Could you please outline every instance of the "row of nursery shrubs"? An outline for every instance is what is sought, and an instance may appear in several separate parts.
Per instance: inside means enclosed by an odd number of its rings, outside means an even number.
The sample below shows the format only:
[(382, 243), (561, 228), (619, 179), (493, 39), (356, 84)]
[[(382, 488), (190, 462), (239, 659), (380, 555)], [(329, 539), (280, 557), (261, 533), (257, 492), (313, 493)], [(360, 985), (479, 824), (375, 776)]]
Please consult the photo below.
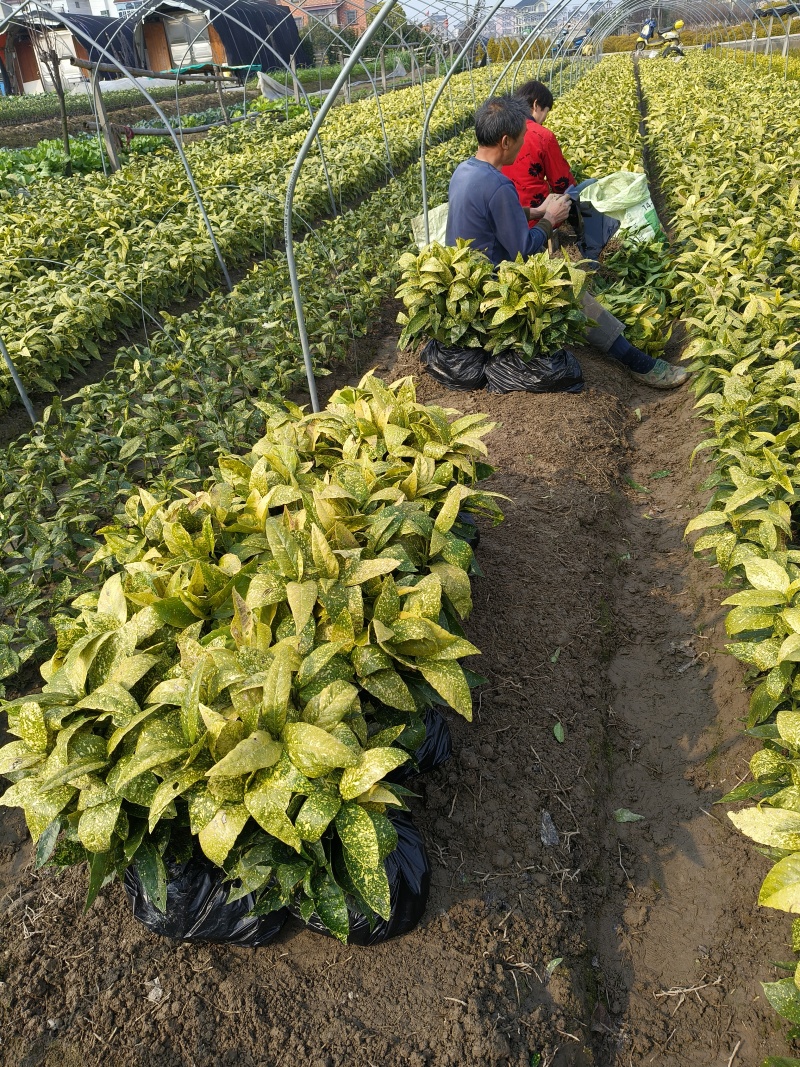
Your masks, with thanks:
[[(69, 406), (54, 403), (33, 435), (9, 446), (0, 465), (0, 544), (5, 558), (0, 580), (0, 679), (11, 676), (33, 655), (40, 653), (53, 636), (46, 622), (53, 602), (64, 603), (90, 581), (81, 570), (97, 546), (93, 528), (107, 518), (140, 480), (160, 477), (168, 484), (196, 485), (212, 467), (216, 454), (260, 433), (264, 417), (250, 401), (290, 390), (302, 377), (298, 340), (292, 316), (285, 256), (277, 252), (236, 286), (232, 294), (215, 292), (195, 311), (166, 321), (164, 333), (155, 333), (147, 347), (122, 349), (111, 372), (99, 383), (82, 388)], [(366, 332), (369, 316), (399, 280), (398, 256), (409, 247), (411, 221), (420, 203), (419, 168), (417, 164), (356, 208), (321, 226), (296, 249), (308, 328), (320, 367), (346, 356), (354, 339)], [(604, 78), (595, 70), (558, 102), (558, 130), (571, 126), (574, 141), (566, 141), (573, 166), (582, 173), (611, 171), (640, 158), (635, 87), (629, 68), (611, 61), (606, 92), (617, 101), (615, 112), (599, 98)], [(445, 201), (451, 170), (475, 149), (474, 137), (469, 133), (429, 152), (431, 205)]]
[(200, 493), (138, 491), (105, 537), (98, 555), (114, 562), (103, 586), (76, 598), (70, 614), (55, 618), (59, 648), (43, 669), (44, 688), (5, 707), (9, 732), (18, 739), (0, 748), (0, 772), (12, 781), (0, 805), (23, 807), (39, 862), (90, 863), (89, 903), (113, 875), (126, 873), (159, 912), (168, 909), (169, 863), (199, 851), (231, 879), (231, 901), (247, 896), (250, 915), (283, 916), (288, 906), (346, 942), (351, 917), (391, 923), (393, 903), (386, 862), (398, 845), (398, 830), (387, 814), (402, 808), (408, 791), (393, 776), (425, 738), (425, 713), (438, 702), (471, 719), (470, 675), (458, 661), (478, 653), (460, 626), (471, 610), (472, 550), (459, 531), (464, 513), (502, 517), (493, 495), (475, 487), (490, 471), (482, 438), (494, 425), (478, 413), (450, 421), (444, 409), (418, 404), (411, 378), (387, 386), (370, 374), (356, 387), (337, 392), (321, 415), (305, 415), (293, 404), (266, 406), (266, 433), (247, 455), (225, 455)]
[[(690, 522), (686, 532), (699, 533), (694, 551), (711, 554), (731, 589), (726, 629), (733, 641), (728, 650), (748, 667), (752, 690), (746, 731), (764, 744), (750, 762), (752, 778), (724, 797), (727, 802), (755, 799), (759, 804), (731, 812), (731, 819), (774, 863), (758, 895), (760, 904), (790, 912), (800, 910), (800, 800), (795, 773), (800, 752), (800, 611), (795, 605), (800, 587), (800, 554), (796, 542), (800, 389), (800, 188), (795, 118), (800, 108), (800, 86), (728, 58), (691, 57), (680, 70), (670, 65), (642, 64), (641, 78), (648, 105), (650, 146), (674, 215), (678, 279), (674, 292), (693, 336), (686, 355), (691, 358), (699, 412), (710, 423), (709, 435), (697, 449), (707, 453), (714, 469), (706, 484), (713, 492), (706, 511)], [(793, 976), (763, 986), (775, 1009), (796, 1024), (800, 1022), (800, 992)], [(760, 113), (744, 126), (735, 118), (740, 107), (758, 97)]]
[[(0, 677), (8, 677), (52, 638), (46, 620), (54, 601), (62, 604), (98, 578), (81, 573), (97, 546), (95, 527), (109, 518), (137, 484), (196, 487), (213, 467), (217, 454), (263, 433), (264, 417), (259, 402), (288, 392), (304, 378), (285, 255), (280, 252), (252, 270), (231, 292), (214, 292), (196, 311), (165, 319), (165, 330), (155, 333), (147, 347), (121, 349), (113, 369), (99, 382), (82, 388), (70, 405), (52, 404), (34, 433), (9, 446), (0, 465), (0, 545), (3, 551)], [(396, 256), (408, 246), (411, 219), (419, 202), (420, 169), (417, 164), (355, 208), (318, 227), (295, 251), (308, 329), (320, 370), (347, 356), (355, 340), (366, 332), (370, 315), (396, 285)], [(474, 149), (474, 136), (469, 133), (429, 152), (431, 203), (443, 202), (452, 168)]]
[[(98, 342), (108, 341), (139, 320), (138, 304), (160, 309), (192, 292), (206, 293), (218, 280), (219, 270), (211, 242), (189, 190), (188, 180), (177, 157), (160, 155), (130, 164), (108, 179), (94, 174), (80, 179), (38, 182), (29, 197), (11, 202), (0, 226), (2, 253), (0, 304), (5, 342), (26, 384), (51, 391), (57, 379), (98, 355)], [(291, 119), (278, 127), (266, 120), (220, 128), (213, 137), (188, 149), (190, 162), (223, 257), (230, 266), (270, 250), (283, 233), (283, 199), (289, 168), (306, 135), (308, 117)], [(335, 109), (324, 130), (325, 155), (333, 189), (329, 190), (318, 155), (310, 157), (297, 185), (295, 215), (300, 230), (332, 210), (331, 194), (338, 204), (364, 195), (419, 155), (419, 94), (417, 89), (393, 93), (381, 103), (390, 144), (391, 166), (385, 152), (378, 109), (374, 99)], [(430, 129), (433, 141), (448, 137), (467, 123), (474, 106), (464, 84), (454, 90), (452, 102), (438, 110)], [(0, 403), (8, 404), (13, 389), (7, 370), (0, 382)]]
[[(60, 119), (59, 99), (55, 92), (41, 94), (0, 97), (0, 127)], [(112, 90), (102, 95), (105, 106), (108, 111), (147, 105), (147, 101), (137, 89), (121, 90)], [(93, 115), (93, 107), (89, 91), (85, 94), (70, 93), (66, 97), (66, 109), (69, 116)], [(177, 94), (181, 98), (209, 93), (209, 86), (187, 83), (177, 87)], [(174, 101), (176, 94), (175, 86), (156, 87), (147, 90), (158, 101)]]

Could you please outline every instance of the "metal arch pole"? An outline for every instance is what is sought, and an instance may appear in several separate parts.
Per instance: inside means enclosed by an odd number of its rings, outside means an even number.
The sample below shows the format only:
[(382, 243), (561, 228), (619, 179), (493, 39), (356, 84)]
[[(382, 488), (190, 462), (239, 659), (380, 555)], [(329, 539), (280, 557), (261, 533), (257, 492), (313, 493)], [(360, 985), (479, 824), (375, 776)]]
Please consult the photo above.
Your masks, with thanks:
[[(223, 15), (243, 29), (256, 39), (260, 43), (256, 56), (262, 47), (267, 49), (285, 68), (292, 77), (295, 85), (302, 95), (309, 112), (310, 118), (313, 122), (314, 114), (313, 107), (307, 94), (299, 79), (289, 65), (277, 51), (266, 41), (259, 37), (255, 31), (237, 18), (228, 14), (228, 8), (238, 1), (232, 0), (228, 7), (222, 9), (212, 0), (206, 0), (209, 9), (213, 9), (216, 13), (211, 19), (211, 24), (219, 16)], [(317, 138), (317, 145), (329, 195), (333, 214), (337, 213), (335, 198), (323, 149), (321, 139)], [(287, 21), (292, 15), (286, 15), (282, 22)], [(278, 23), (274, 29), (282, 24)], [(192, 43), (197, 39), (197, 34)]]
[[(383, 116), (383, 109), (381, 106), (381, 97), (378, 91), (378, 86), (369, 72), (369, 68), (366, 63), (362, 63), (366, 75), (372, 88), (372, 92), (378, 107), (378, 120), (381, 125), (381, 132), (383, 135), (383, 144), (386, 151), (386, 163), (390, 175), (394, 178), (395, 172), (391, 163), (391, 150)], [(315, 15), (292, 3), (291, 5), (295, 11), (300, 11), (309, 18), (313, 18), (328, 31), (347, 49), (349, 46), (345, 39), (330, 26)], [(355, 48), (351, 51), (351, 55), (355, 53)], [(333, 85), (329, 92), (333, 92)], [(364, 52), (358, 52), (359, 56)]]
[[(569, 4), (572, 0), (558, 0), (556, 7), (538, 22), (535, 29), (525, 37), (494, 82), (489, 94), (493, 96), (515, 62), (523, 63), (527, 53), (531, 51), (541, 37), (543, 32), (554, 18)], [(540, 64), (537, 78), (541, 68)]]
[(1, 336), (0, 338), (0, 352), (7, 367), (20, 397), (33, 426), (35, 426), (37, 420), (32, 405), (5, 344)]
[(430, 233), (427, 209), (427, 181), (426, 158), (426, 144), (429, 127), (433, 112), (438, 102), (459, 64), (472, 47), (486, 25), (502, 4), (504, 0), (496, 0), (495, 4), (472, 33), (454, 62), (443, 78), (426, 112), (422, 127), (420, 159), (421, 169), (421, 188), (424, 231), (426, 245), (430, 240)]
[[(25, 0), (24, 5), (51, 16), (65, 25), (73, 35), (87, 41), (126, 77), (132, 81), (154, 109), (164, 123), (165, 127), (170, 130), (170, 135), (180, 158), (209, 236), (229, 292), (234, 287), (204, 206), (203, 201), (182, 147), (166, 116), (152, 96), (140, 84), (137, 78), (129, 73), (123, 64), (118, 61), (115, 56), (72, 22), (70, 18), (62, 13), (55, 13), (35, 0)], [(14, 14), (19, 15), (19, 8)]]
[(313, 366), (313, 362), (306, 327), (293, 244), (292, 224), (294, 191), (301, 170), (316, 135), (353, 69), (358, 62), (366, 47), (398, 0), (384, 0), (383, 4), (370, 25), (359, 39), (317, 114), (296, 158), (288, 181), (284, 213), (284, 229), (287, 263), (289, 271), (293, 298), (308, 384), (312, 410), (316, 412), (320, 411)]

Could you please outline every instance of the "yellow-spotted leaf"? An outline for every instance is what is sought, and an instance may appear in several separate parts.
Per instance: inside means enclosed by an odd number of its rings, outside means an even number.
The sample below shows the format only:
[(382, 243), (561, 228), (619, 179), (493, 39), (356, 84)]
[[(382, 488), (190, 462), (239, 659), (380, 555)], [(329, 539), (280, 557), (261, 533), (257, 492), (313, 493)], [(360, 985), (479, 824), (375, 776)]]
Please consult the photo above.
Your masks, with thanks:
[(115, 800), (91, 807), (84, 811), (81, 815), (78, 823), (77, 834), (79, 840), (89, 852), (98, 853), (106, 852), (111, 849), (113, 832), (118, 820), (122, 801), (120, 797)]
[(792, 851), (800, 851), (800, 813), (784, 809), (774, 809), (764, 806), (728, 813), (730, 819), (740, 831), (758, 843)]
[(416, 705), (410, 691), (400, 675), (394, 670), (380, 670), (360, 679), (361, 686), (383, 703), (393, 708), (404, 711), (412, 712), (416, 711)]
[(448, 704), (451, 708), (471, 722), (472, 716), (472, 699), (468, 683), (461, 667), (454, 661), (436, 662), (429, 660), (420, 660), (418, 666), (424, 678)]
[(318, 596), (318, 586), (316, 581), (311, 580), (300, 583), (296, 582), (288, 582), (286, 586), (286, 594), (295, 624), (296, 632), (299, 635), (311, 617)]
[(407, 753), (397, 748), (373, 748), (364, 752), (358, 764), (345, 770), (339, 785), (339, 792), (344, 800), (353, 800), (410, 758)]
[(268, 732), (261, 730), (256, 730), (237, 744), (218, 762), (206, 772), (206, 777), (235, 777), (249, 774), (255, 771), (273, 766), (279, 759), (283, 751), (282, 744), (274, 740)]
[(283, 737), (290, 760), (301, 773), (312, 779), (324, 776), (334, 769), (352, 766), (358, 761), (358, 757), (346, 746), (323, 729), (305, 722), (287, 723), (284, 730)]
[(800, 914), (800, 854), (796, 853), (780, 860), (776, 863), (767, 875), (760, 889), (758, 901), (761, 905), (791, 913)]
[(295, 828), (300, 837), (305, 841), (312, 842), (318, 841), (335, 817), (341, 805), (341, 799), (332, 791), (325, 790), (313, 794), (305, 800), (295, 820)]
[(224, 804), (198, 835), (198, 840), (203, 853), (214, 863), (221, 867), (248, 819), (250, 814), (244, 804)]

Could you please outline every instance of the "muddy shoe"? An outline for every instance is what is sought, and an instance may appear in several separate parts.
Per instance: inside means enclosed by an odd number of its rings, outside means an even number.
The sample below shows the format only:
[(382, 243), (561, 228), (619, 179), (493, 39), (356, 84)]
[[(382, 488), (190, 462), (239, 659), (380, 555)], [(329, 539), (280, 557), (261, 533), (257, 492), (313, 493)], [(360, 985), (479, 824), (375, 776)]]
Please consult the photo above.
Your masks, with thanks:
[(648, 373), (629, 372), (632, 378), (652, 388), (664, 390), (672, 389), (683, 385), (690, 377), (689, 372), (682, 368), (672, 365), (661, 359), (656, 359), (654, 365)]

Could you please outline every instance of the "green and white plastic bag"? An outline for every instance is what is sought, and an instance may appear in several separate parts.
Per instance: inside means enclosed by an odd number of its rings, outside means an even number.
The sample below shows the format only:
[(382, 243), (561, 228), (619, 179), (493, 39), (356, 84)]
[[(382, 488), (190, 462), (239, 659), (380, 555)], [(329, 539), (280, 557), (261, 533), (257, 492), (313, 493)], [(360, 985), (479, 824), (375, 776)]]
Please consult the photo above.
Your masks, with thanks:
[(650, 193), (646, 174), (620, 171), (603, 177), (581, 191), (581, 200), (592, 204), (597, 210), (618, 220), (621, 230), (625, 230), (631, 239), (638, 242), (647, 241), (663, 233)]
[(445, 239), (449, 204), (445, 203), (428, 211), (429, 241), (425, 240), (424, 223), (424, 215), (420, 215), (412, 219), (412, 230), (415, 242), (421, 251), (429, 243), (436, 242), (445, 246)]

